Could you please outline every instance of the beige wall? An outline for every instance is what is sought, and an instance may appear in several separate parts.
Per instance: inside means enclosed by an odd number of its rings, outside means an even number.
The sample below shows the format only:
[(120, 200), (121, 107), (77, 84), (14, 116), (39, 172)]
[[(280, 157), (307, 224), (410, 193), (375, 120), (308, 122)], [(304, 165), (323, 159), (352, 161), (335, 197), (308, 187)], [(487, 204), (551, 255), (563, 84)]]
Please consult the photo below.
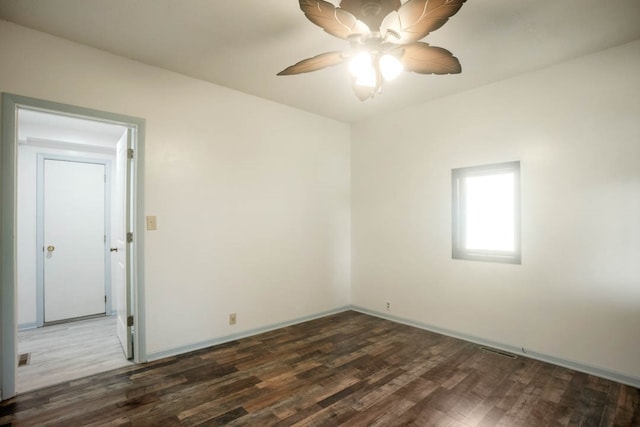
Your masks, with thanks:
[[(0, 20), (0, 91), (139, 117), (146, 119), (145, 212), (158, 218), (158, 231), (146, 233), (145, 259), (146, 281), (146, 347), (150, 355), (346, 306), (349, 302), (350, 258), (350, 130), (348, 125), (143, 64), (8, 23)], [(232, 327), (227, 324), (229, 312), (237, 312), (238, 324)]]
[[(526, 75), (354, 125), (352, 132), (352, 304), (416, 322), (627, 375), (640, 380), (640, 148), (640, 41)], [(522, 266), (451, 259), (451, 168), (521, 160)], [(385, 311), (385, 301), (391, 302), (391, 311)]]

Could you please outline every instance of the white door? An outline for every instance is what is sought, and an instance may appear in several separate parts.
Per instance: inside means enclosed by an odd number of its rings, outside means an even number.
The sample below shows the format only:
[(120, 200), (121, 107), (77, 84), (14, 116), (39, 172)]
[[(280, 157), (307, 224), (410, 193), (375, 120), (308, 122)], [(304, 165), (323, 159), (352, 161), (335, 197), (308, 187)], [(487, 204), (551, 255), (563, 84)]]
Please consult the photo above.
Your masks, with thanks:
[(44, 165), (44, 322), (51, 322), (105, 313), (105, 165), (98, 164), (46, 159)]
[(131, 146), (130, 130), (127, 130), (118, 142), (116, 148), (116, 178), (114, 196), (115, 200), (114, 213), (112, 220), (112, 242), (111, 246), (112, 262), (112, 290), (114, 297), (117, 316), (117, 334), (126, 357), (130, 360), (133, 356), (132, 339), (132, 328), (128, 320), (132, 317), (131, 304), (131, 254), (127, 247), (126, 235), (131, 226), (131, 216), (129, 205), (126, 201), (131, 187), (131, 168), (129, 167), (128, 150)]

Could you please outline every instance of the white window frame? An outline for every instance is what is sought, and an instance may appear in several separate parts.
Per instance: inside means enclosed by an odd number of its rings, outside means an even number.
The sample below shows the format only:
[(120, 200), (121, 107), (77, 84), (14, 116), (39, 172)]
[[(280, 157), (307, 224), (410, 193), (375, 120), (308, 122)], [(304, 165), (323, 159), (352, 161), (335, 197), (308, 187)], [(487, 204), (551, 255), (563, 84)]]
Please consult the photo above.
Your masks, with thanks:
[[(506, 263), (521, 264), (520, 219), (520, 161), (452, 169), (452, 259), (459, 259)], [(466, 239), (466, 208), (465, 204), (466, 196), (466, 177), (488, 176), (509, 172), (514, 174), (514, 251), (507, 251), (472, 249), (467, 249), (464, 243)]]

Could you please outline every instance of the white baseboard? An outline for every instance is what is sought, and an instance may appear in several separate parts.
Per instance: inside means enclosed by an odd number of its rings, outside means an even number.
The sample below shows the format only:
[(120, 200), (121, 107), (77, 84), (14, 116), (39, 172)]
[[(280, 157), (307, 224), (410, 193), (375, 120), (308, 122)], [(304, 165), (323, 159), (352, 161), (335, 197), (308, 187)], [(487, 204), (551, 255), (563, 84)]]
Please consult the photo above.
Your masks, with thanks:
[(549, 363), (625, 384), (640, 389), (640, 378), (601, 368), (540, 353), (536, 351), (494, 341), (426, 324), (416, 321), (399, 317), (353, 305), (350, 305), (319, 313), (246, 331), (171, 349), (156, 352), (148, 354), (148, 362), (174, 356), (206, 348), (289, 326), (350, 310), (377, 317), (459, 339), (494, 348), (510, 353)]
[(147, 354), (147, 360), (152, 361), (164, 358), (178, 355), (210, 347), (236, 340), (249, 337), (270, 331), (297, 324), (350, 310), (350, 306), (344, 306), (339, 308), (294, 319), (289, 321), (281, 322), (265, 326), (266, 327), (257, 328), (235, 334), (228, 335), (196, 343), (189, 345)]
[(354, 311), (426, 330), (459, 339), (494, 348), (511, 353), (560, 366), (614, 381), (640, 389), (640, 378), (593, 366), (552, 356), (532, 350), (493, 341), (453, 331), (411, 320), (371, 310), (361, 307), (352, 305), (349, 308)]
[(37, 323), (35, 322), (32, 322), (28, 323), (18, 324), (18, 331), (23, 331), (37, 328)]

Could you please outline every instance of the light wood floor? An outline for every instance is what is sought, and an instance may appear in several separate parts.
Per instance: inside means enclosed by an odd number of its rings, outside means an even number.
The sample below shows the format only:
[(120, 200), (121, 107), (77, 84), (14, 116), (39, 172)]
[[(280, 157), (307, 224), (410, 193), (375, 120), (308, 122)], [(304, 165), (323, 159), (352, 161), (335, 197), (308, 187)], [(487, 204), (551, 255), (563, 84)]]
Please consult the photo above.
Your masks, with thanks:
[(640, 426), (640, 390), (596, 377), (523, 357), (513, 359), (481, 350), (474, 344), (355, 312), (349, 311), (183, 355), (128, 367), (25, 394), (0, 404), (0, 426), (172, 426), (176, 425), (283, 426), (458, 426), (462, 427), (527, 426)]
[(131, 364), (126, 359), (116, 335), (116, 316), (108, 316), (94, 319), (72, 322), (18, 332), (18, 354), (30, 353), (30, 364), (17, 368), (17, 392), (21, 393), (125, 366)]

